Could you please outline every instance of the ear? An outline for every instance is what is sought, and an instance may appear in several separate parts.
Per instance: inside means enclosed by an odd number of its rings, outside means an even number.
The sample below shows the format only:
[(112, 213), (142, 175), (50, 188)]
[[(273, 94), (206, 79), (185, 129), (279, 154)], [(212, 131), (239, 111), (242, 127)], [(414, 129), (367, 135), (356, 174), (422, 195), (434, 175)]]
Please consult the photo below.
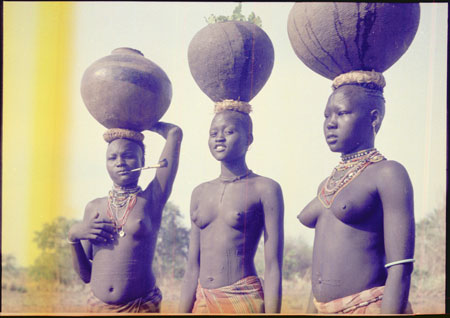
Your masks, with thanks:
[(253, 134), (251, 133), (249, 133), (247, 139), (248, 139), (248, 143), (247, 143), (249, 147), (251, 145), (254, 139)]
[(381, 125), (382, 119), (382, 117), (380, 112), (378, 109), (374, 109), (370, 111), (370, 115), (372, 126), (375, 126), (375, 128), (376, 131), (377, 133)]

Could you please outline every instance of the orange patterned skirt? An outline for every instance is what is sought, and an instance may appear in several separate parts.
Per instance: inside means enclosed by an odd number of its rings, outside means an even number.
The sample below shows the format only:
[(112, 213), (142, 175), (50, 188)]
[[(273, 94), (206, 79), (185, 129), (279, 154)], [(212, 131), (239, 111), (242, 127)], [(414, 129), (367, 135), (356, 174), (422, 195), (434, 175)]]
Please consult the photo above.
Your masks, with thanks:
[(224, 313), (228, 314), (241, 313), (264, 313), (264, 295), (261, 280), (256, 276), (248, 276), (238, 281), (232, 285), (214, 289), (210, 289), (202, 288), (199, 282), (198, 284), (196, 294), (196, 300), (192, 312), (195, 313)]
[(380, 314), (381, 310), (381, 304), (384, 291), (384, 286), (379, 286), (351, 295), (328, 302), (325, 303), (316, 301), (314, 298), (313, 300), (319, 314)]
[(87, 311), (94, 313), (150, 313), (160, 313), (160, 306), (162, 298), (162, 294), (159, 288), (156, 285), (151, 292), (147, 296), (141, 297), (124, 304), (116, 305), (105, 303), (99, 299), (91, 292), (87, 302)]

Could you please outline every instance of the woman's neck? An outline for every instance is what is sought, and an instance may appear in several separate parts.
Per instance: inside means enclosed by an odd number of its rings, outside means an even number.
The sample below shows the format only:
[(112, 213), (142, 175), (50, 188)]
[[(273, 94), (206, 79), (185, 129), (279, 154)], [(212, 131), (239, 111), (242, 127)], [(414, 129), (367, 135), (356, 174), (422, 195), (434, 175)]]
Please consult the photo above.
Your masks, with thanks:
[(369, 148), (367, 148), (350, 153), (345, 154), (343, 153), (341, 154), (341, 158), (344, 162), (345, 161), (353, 159), (367, 155), (367, 154), (376, 149), (373, 147)]
[(114, 183), (113, 186), (116, 190), (132, 190), (137, 188), (138, 186), (138, 184), (137, 183), (133, 183), (121, 186)]
[(224, 178), (231, 178), (242, 175), (246, 174), (249, 170), (246, 164), (245, 160), (237, 160), (239, 161), (227, 162), (221, 162), (221, 172), (220, 176)]
[(358, 152), (364, 151), (368, 149), (372, 149), (376, 146), (373, 145), (375, 144), (373, 139), (372, 141), (369, 137), (368, 139), (363, 142), (359, 143), (352, 148), (345, 151), (341, 152), (341, 156), (344, 156), (354, 154)]

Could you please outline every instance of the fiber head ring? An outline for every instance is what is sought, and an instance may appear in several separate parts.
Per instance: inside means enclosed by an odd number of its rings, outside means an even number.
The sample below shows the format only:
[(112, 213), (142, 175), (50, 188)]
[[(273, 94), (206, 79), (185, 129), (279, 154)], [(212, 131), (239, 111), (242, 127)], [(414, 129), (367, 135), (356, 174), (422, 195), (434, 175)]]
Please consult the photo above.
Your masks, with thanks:
[(243, 112), (249, 114), (252, 110), (252, 108), (250, 104), (246, 102), (229, 99), (225, 99), (225, 100), (218, 102), (215, 103), (215, 110), (214, 108), (215, 113), (217, 113), (226, 110), (230, 110)]
[(103, 135), (105, 141), (109, 143), (116, 139), (127, 138), (125, 139), (130, 139), (135, 141), (142, 142), (144, 138), (143, 134), (139, 132), (131, 130), (119, 128), (111, 128), (106, 131)]
[(353, 71), (346, 73), (341, 74), (334, 79), (332, 86), (333, 90), (343, 85), (348, 84), (355, 84), (372, 83), (378, 86), (382, 90), (386, 85), (385, 79), (382, 73), (376, 72), (373, 70), (371, 71)]

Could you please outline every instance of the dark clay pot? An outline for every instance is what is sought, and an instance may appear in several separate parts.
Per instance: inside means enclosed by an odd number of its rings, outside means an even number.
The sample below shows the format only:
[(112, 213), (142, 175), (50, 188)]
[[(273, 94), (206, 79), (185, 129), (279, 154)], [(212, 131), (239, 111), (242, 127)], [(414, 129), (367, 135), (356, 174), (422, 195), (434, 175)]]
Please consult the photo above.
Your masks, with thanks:
[(274, 51), (272, 43), (267, 34), (260, 27), (248, 22), (229, 21), (210, 24), (199, 31), (191, 40), (188, 50), (188, 60), (191, 73), (196, 82), (203, 92), (215, 102), (227, 99), (239, 100), (248, 102), (263, 88), (271, 73), (274, 61)]
[(108, 128), (122, 128), (140, 131), (150, 128), (164, 115), (170, 104), (172, 96), (171, 82), (163, 70), (153, 62), (145, 58), (141, 52), (128, 48), (119, 48), (112, 51), (111, 55), (102, 58), (93, 63), (84, 73), (81, 83), (81, 94), (86, 107), (94, 118), (104, 126)]
[(293, 48), (298, 57), (311, 69), (327, 78), (332, 79), (341, 74), (354, 70), (361, 70), (383, 72), (391, 66), (406, 52), (414, 37), (418, 27), (420, 15), (419, 3), (341, 3), (323, 2), (325, 3), (296, 3), (291, 10), (288, 19), (288, 35)]

